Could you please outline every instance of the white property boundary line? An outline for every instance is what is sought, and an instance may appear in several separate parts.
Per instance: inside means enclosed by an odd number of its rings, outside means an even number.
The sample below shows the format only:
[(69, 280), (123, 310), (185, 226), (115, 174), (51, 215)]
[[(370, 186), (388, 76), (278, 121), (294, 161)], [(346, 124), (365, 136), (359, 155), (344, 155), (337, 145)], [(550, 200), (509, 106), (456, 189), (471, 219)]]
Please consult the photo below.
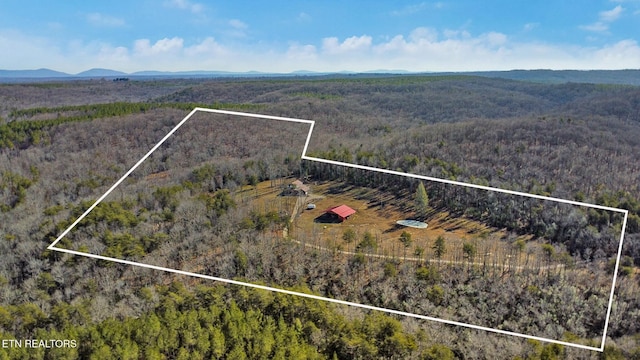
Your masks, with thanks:
[[(589, 350), (604, 351), (606, 337), (612, 306), (628, 215), (628, 210), (526, 193), (443, 179), (348, 163), (329, 160), (306, 156), (308, 147), (314, 127), (315, 121), (267, 115), (203, 108), (195, 108), (154, 146), (134, 165), (65, 230), (46, 249), (65, 253), (134, 266), (227, 283), (319, 300), (366, 309), (379, 311), (468, 328), (569, 346)], [(200, 274), (163, 267), (60, 248), (55, 245), (63, 238), (118, 186), (189, 119), (197, 112), (203, 112), (300, 123), (309, 124), (309, 130), (302, 153), (301, 159), (400, 176), (473, 188), (478, 189), (575, 205), (617, 212), (624, 214), (624, 218), (613, 277), (602, 339), (600, 347), (595, 347), (557, 340), (486, 327), (422, 315), (335, 299), (299, 292)]]

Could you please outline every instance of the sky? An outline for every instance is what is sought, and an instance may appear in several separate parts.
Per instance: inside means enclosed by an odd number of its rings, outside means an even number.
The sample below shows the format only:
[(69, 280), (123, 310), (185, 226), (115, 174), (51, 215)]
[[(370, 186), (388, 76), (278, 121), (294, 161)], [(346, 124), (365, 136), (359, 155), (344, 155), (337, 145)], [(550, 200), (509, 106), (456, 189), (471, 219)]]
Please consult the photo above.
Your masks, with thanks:
[(640, 0), (496, 0), (392, 1), (380, 0), (358, 1), (284, 1), (109, 0), (105, 1), (3, 0), (0, 6), (0, 69), (11, 70), (47, 68), (74, 74), (93, 68), (106, 68), (129, 73), (146, 70), (169, 71), (255, 71), (285, 73), (297, 71), (337, 72), (348, 71), (402, 70), (415, 72), (508, 70), (517, 69), (640, 69)]

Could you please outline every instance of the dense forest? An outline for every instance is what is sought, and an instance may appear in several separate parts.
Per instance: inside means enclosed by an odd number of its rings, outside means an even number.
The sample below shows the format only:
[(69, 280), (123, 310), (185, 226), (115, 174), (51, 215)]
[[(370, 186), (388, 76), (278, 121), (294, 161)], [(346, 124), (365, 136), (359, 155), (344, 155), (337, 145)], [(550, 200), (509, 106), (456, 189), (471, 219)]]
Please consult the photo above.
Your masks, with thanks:
[[(212, 358), (467, 359), (640, 358), (640, 300), (637, 296), (640, 285), (640, 169), (636, 157), (640, 150), (640, 87), (621, 85), (564, 83), (546, 84), (466, 76), (354, 76), (252, 79), (207, 79), (112, 82), (99, 80), (36, 84), (3, 84), (0, 88), (0, 249), (5, 255), (0, 263), (0, 331), (2, 339), (75, 339), (74, 348), (0, 348), (0, 358)], [(315, 120), (308, 156), (624, 209), (629, 213), (604, 353), (448, 325), (171, 274), (47, 250), (47, 246), (196, 106)], [(600, 346), (623, 221), (621, 213), (412, 179), (300, 159), (309, 125), (217, 114), (196, 113), (68, 234), (57, 247), (291, 290), (596, 347)], [(292, 200), (277, 196), (267, 204), (263, 195), (294, 179), (384, 197), (388, 206), (413, 216), (416, 191), (423, 185), (428, 202), (423, 216), (434, 218), (440, 213), (491, 229), (459, 247), (438, 238), (421, 239), (420, 244), (402, 238), (405, 256), (381, 257), (372, 233), (338, 233), (334, 249), (328, 252), (313, 234), (300, 232), (292, 223)], [(496, 233), (495, 245), (515, 257), (515, 266), (483, 265), (484, 241)]]

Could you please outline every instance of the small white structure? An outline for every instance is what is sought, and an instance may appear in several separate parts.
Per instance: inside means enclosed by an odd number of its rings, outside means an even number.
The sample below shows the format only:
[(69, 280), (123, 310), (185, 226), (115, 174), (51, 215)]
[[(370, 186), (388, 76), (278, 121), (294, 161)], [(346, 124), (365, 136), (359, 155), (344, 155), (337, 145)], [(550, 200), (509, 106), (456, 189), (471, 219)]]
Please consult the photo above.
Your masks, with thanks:
[(411, 220), (407, 219), (408, 220), (400, 220), (395, 222), (398, 224), (404, 226), (415, 228), (423, 228), (421, 229), (427, 228), (427, 224), (423, 222), (415, 220)]

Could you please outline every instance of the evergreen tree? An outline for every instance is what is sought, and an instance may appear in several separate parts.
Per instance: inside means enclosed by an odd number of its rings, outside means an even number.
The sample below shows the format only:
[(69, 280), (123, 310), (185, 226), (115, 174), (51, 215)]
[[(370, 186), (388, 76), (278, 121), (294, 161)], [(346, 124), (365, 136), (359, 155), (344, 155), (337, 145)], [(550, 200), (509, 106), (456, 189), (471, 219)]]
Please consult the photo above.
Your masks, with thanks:
[(441, 259), (442, 256), (446, 253), (445, 240), (442, 236), (438, 236), (435, 241), (433, 247), (434, 253), (437, 259)]
[(429, 200), (424, 184), (420, 182), (416, 191), (415, 203), (415, 207), (416, 215), (420, 218), (424, 219), (427, 213), (429, 205)]
[(350, 228), (348, 228), (343, 232), (342, 239), (343, 239), (345, 243), (349, 244), (353, 242), (356, 238), (356, 234), (354, 230)]
[(411, 246), (412, 243), (411, 234), (406, 231), (403, 231), (399, 239), (402, 244), (403, 244), (404, 248), (404, 257), (406, 261), (406, 252), (407, 248)]

